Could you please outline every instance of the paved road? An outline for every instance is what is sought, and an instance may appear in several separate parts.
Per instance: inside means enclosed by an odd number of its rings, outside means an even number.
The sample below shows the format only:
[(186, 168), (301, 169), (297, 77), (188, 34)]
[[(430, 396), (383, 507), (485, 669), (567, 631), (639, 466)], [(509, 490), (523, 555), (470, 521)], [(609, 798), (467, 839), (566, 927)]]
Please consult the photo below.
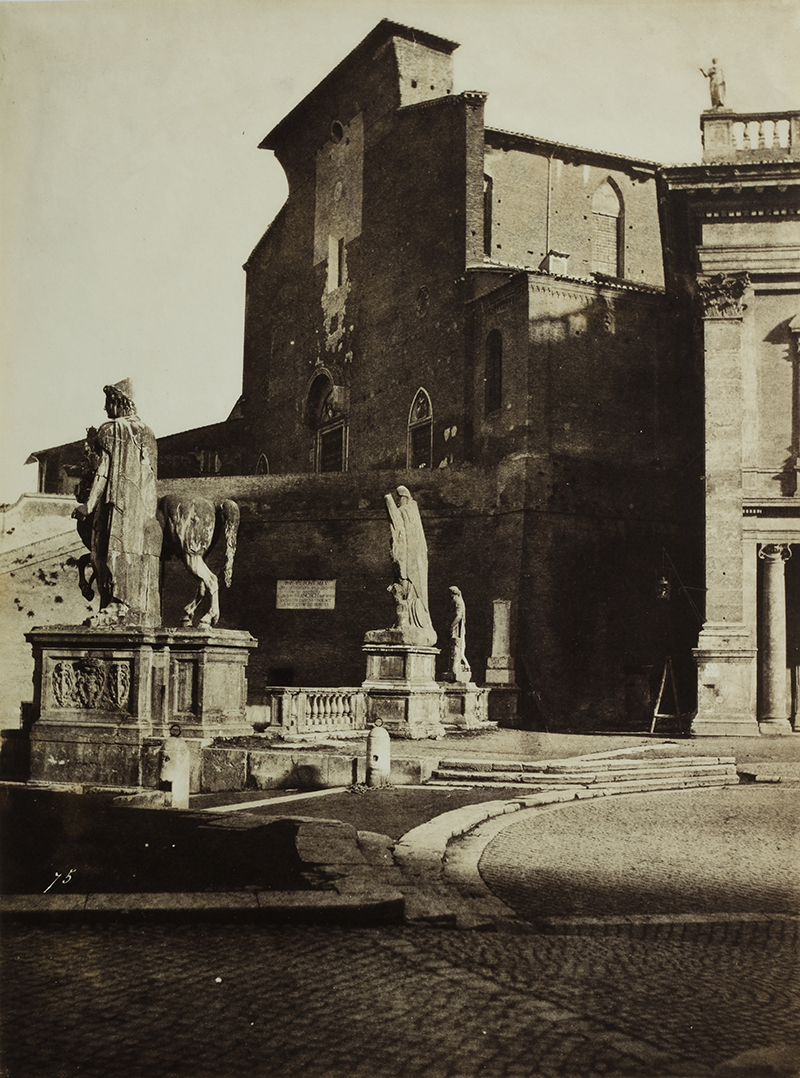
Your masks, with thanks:
[(747, 785), (714, 789), (658, 792), (563, 805), (551, 811), (525, 810), (486, 845), (478, 865), (482, 877), (493, 892), (523, 917), (669, 914), (766, 913), (797, 914), (800, 910), (800, 789), (795, 787)]
[(644, 941), (410, 929), (348, 930), (330, 928), (266, 929), (252, 925), (116, 926), (10, 927), (6, 933), (3, 1019), (4, 1073), (10, 1078), (284, 1078), (528, 1078), (568, 1074), (575, 1078), (709, 1076), (714, 1066), (746, 1050), (780, 1042), (800, 1043), (796, 954), (775, 941), (740, 943)]

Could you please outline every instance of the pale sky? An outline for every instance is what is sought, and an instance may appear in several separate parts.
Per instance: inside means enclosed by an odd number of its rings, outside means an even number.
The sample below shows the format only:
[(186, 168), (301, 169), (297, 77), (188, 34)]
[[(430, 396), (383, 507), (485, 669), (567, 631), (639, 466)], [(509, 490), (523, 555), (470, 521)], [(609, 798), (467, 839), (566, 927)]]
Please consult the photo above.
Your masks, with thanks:
[(709, 105), (708, 85), (698, 70), (716, 56), (726, 73), (728, 106), (739, 112), (800, 109), (800, 0), (40, 0), (0, 1), (0, 161), (0, 339), (2, 371), (0, 502), (12, 502), (36, 484), (36, 466), (21, 467), (30, 451), (80, 438), (104, 417), (102, 385), (132, 377), (141, 416), (159, 436), (225, 419), (240, 393), (245, 276), (241, 266), (286, 198), (282, 168), (258, 143), (384, 16), (462, 43), (454, 55), (456, 90), (487, 91), (487, 125), (668, 164), (700, 159), (699, 113)]

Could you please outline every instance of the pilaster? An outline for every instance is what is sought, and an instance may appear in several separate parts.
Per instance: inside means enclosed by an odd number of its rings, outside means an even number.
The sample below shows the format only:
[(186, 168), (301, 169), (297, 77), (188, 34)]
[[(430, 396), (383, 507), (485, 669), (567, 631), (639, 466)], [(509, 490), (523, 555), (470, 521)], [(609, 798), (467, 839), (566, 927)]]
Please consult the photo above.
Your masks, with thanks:
[(703, 319), (705, 386), (705, 550), (706, 618), (694, 653), (698, 668), (698, 710), (691, 732), (697, 736), (758, 735), (754, 691), (755, 642), (744, 620), (744, 605), (742, 452), (743, 448), (743, 354), (742, 325), (746, 304), (742, 301), (749, 287), (748, 274), (738, 273), (707, 278), (698, 283)]

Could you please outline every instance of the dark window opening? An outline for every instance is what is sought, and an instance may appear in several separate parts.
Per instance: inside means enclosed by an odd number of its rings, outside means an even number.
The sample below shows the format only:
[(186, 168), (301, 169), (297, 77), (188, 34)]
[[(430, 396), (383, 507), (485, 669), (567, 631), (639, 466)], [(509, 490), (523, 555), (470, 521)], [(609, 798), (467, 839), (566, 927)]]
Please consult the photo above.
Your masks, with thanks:
[(486, 342), (485, 395), (485, 410), (487, 414), (497, 411), (502, 407), (502, 356), (503, 348), (502, 335), (499, 330), (495, 329), (489, 333)]
[(433, 427), (432, 408), (429, 395), (424, 389), (420, 389), (415, 396), (409, 415), (408, 428), (407, 467), (417, 469), (421, 468), (432, 467), (433, 443)]
[(342, 423), (334, 427), (321, 430), (318, 434), (318, 452), (317, 456), (319, 472), (345, 472), (345, 449), (346, 443), (345, 434), (346, 426)]
[(491, 177), (484, 175), (483, 214), (483, 247), (485, 255), (491, 255), (492, 249), (492, 222), (493, 200), (493, 182)]

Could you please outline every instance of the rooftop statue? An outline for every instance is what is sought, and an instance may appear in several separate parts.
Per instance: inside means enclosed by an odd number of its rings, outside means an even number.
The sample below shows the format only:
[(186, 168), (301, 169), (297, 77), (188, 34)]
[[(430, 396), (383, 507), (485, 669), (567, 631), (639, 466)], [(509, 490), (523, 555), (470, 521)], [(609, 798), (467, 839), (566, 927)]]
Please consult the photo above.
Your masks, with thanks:
[(709, 86), (712, 108), (718, 108), (724, 107), (726, 90), (723, 70), (718, 65), (717, 59), (713, 57), (711, 65), (708, 71), (700, 70), (703, 75), (709, 80)]
[(391, 538), (391, 556), (394, 567), (395, 581), (389, 588), (395, 599), (397, 610), (397, 621), (394, 628), (402, 633), (404, 643), (432, 646), (436, 641), (436, 633), (432, 624), (428, 608), (428, 561), (427, 546), (417, 504), (405, 486), (399, 486), (397, 490), (398, 504), (391, 494), (384, 496), (390, 520)]
[(88, 624), (96, 627), (126, 624), (153, 625), (160, 621), (159, 576), (162, 533), (156, 517), (157, 501), (156, 491), (157, 447), (154, 434), (137, 415), (131, 382), (127, 379), (114, 385), (105, 386), (105, 409), (109, 419), (95, 431), (90, 431), (88, 449), (94, 462), (90, 490), (82, 492), (86, 499), (73, 512), (79, 530), (90, 547), (92, 564), (100, 598), (100, 612), (88, 620)]

